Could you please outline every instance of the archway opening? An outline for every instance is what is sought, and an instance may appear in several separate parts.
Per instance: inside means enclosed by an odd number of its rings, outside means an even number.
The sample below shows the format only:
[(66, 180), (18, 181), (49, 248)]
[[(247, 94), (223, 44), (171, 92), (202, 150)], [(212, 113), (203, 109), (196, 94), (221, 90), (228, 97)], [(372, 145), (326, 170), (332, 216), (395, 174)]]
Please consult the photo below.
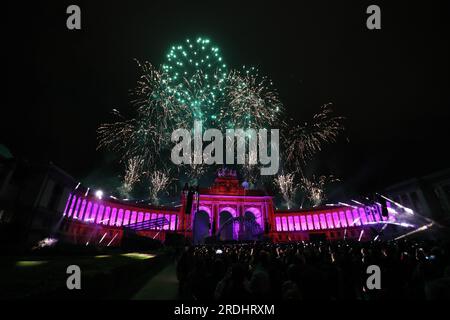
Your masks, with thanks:
[(246, 211), (244, 215), (245, 219), (248, 221), (256, 221), (256, 218), (253, 212), (249, 211)]
[(242, 229), (239, 233), (239, 239), (242, 240), (258, 240), (262, 235), (262, 229), (261, 227), (256, 220), (255, 214), (254, 213), (250, 211), (246, 211), (244, 214), (242, 221)]
[(233, 225), (232, 219), (233, 217), (231, 213), (227, 211), (222, 211), (221, 213), (220, 211), (219, 222), (219, 231), (220, 229), (219, 239), (222, 241), (234, 240), (233, 231)]
[(193, 238), (194, 244), (202, 244), (205, 242), (205, 238), (209, 236), (210, 230), (210, 221), (208, 213), (204, 211), (200, 211), (196, 213), (195, 212), (194, 222), (194, 226), (193, 231), (194, 235)]

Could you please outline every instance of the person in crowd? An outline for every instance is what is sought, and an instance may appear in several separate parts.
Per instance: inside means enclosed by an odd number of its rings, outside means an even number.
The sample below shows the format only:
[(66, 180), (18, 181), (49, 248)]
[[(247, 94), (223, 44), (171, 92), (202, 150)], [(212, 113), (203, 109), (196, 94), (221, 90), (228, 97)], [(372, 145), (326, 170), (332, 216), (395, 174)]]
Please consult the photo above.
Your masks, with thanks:
[[(438, 245), (430, 241), (401, 241), (383, 242), (379, 241), (365, 242), (337, 241), (331, 242), (308, 242), (270, 243), (265, 242), (203, 245), (187, 247), (178, 259), (177, 270), (181, 298), (204, 300), (265, 300), (270, 299), (303, 300), (316, 299), (337, 300), (348, 299), (371, 300), (402, 299), (449, 299), (450, 284), (450, 258), (448, 245), (442, 243)], [(371, 290), (365, 285), (368, 277), (367, 268), (371, 265), (378, 265), (381, 271), (381, 290)]]

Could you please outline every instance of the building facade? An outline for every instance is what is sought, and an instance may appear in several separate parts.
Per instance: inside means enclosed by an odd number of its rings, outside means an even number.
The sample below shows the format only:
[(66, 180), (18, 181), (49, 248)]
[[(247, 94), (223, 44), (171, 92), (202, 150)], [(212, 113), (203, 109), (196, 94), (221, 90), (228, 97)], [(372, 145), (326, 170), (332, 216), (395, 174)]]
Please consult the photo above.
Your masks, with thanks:
[(396, 202), (406, 207), (410, 208), (422, 216), (433, 220), (443, 225), (450, 226), (450, 169), (446, 169), (429, 175), (418, 177), (403, 181), (386, 188), (385, 193)]
[(4, 243), (35, 243), (50, 233), (58, 226), (64, 213), (67, 200), (76, 186), (75, 179), (53, 164), (34, 164), (21, 160), (0, 158), (0, 239)]
[(241, 185), (235, 173), (221, 171), (211, 187), (198, 189), (189, 200), (189, 190), (182, 191), (180, 207), (141, 206), (109, 198), (101, 199), (90, 193), (76, 190), (69, 195), (63, 214), (65, 229), (63, 235), (72, 242), (81, 243), (94, 243), (100, 245), (119, 245), (124, 230), (133, 230), (141, 235), (155, 239), (164, 240), (168, 234), (176, 234), (184, 236), (196, 244), (204, 243), (210, 240), (233, 241), (269, 239), (276, 242), (315, 239), (324, 240), (355, 239), (360, 241), (373, 239), (377, 226), (395, 222), (395, 216), (391, 214), (383, 215), (381, 203), (356, 206), (331, 206), (302, 210), (279, 211), (274, 209), (272, 196), (257, 190), (248, 190)]

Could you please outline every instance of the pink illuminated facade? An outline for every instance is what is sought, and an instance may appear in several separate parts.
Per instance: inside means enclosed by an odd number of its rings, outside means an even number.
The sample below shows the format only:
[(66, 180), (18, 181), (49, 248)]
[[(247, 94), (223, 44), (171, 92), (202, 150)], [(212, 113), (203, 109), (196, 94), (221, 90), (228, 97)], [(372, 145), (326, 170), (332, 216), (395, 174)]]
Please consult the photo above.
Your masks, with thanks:
[(111, 245), (118, 245), (124, 229), (133, 229), (142, 235), (163, 240), (168, 232), (181, 234), (197, 243), (202, 243), (209, 237), (227, 241), (234, 240), (243, 240), (270, 239), (275, 242), (282, 241), (307, 240), (317, 236), (323, 239), (334, 239), (353, 238), (365, 240), (370, 238), (370, 226), (395, 221), (393, 215), (383, 216), (380, 203), (369, 206), (330, 206), (303, 210), (275, 211), (272, 197), (260, 191), (243, 189), (235, 175), (219, 175), (210, 188), (200, 189), (198, 195), (194, 196), (191, 210), (186, 210), (187, 198), (184, 192), (181, 197), (181, 207), (163, 207), (141, 206), (111, 199), (98, 199), (92, 196), (75, 192), (69, 196), (64, 212), (65, 219), (82, 231), (78, 233), (91, 235), (88, 240), (81, 236), (82, 241), (93, 241)]

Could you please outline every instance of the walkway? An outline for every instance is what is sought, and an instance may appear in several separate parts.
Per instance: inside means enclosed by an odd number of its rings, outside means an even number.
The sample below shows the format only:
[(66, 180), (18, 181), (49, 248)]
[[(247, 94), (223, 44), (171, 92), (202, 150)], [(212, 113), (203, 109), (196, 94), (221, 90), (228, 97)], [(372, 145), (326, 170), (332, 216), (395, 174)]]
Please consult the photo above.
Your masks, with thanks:
[(149, 280), (137, 293), (132, 299), (135, 300), (172, 300), (177, 299), (178, 293), (178, 281), (176, 275), (176, 263), (170, 263), (170, 264)]

